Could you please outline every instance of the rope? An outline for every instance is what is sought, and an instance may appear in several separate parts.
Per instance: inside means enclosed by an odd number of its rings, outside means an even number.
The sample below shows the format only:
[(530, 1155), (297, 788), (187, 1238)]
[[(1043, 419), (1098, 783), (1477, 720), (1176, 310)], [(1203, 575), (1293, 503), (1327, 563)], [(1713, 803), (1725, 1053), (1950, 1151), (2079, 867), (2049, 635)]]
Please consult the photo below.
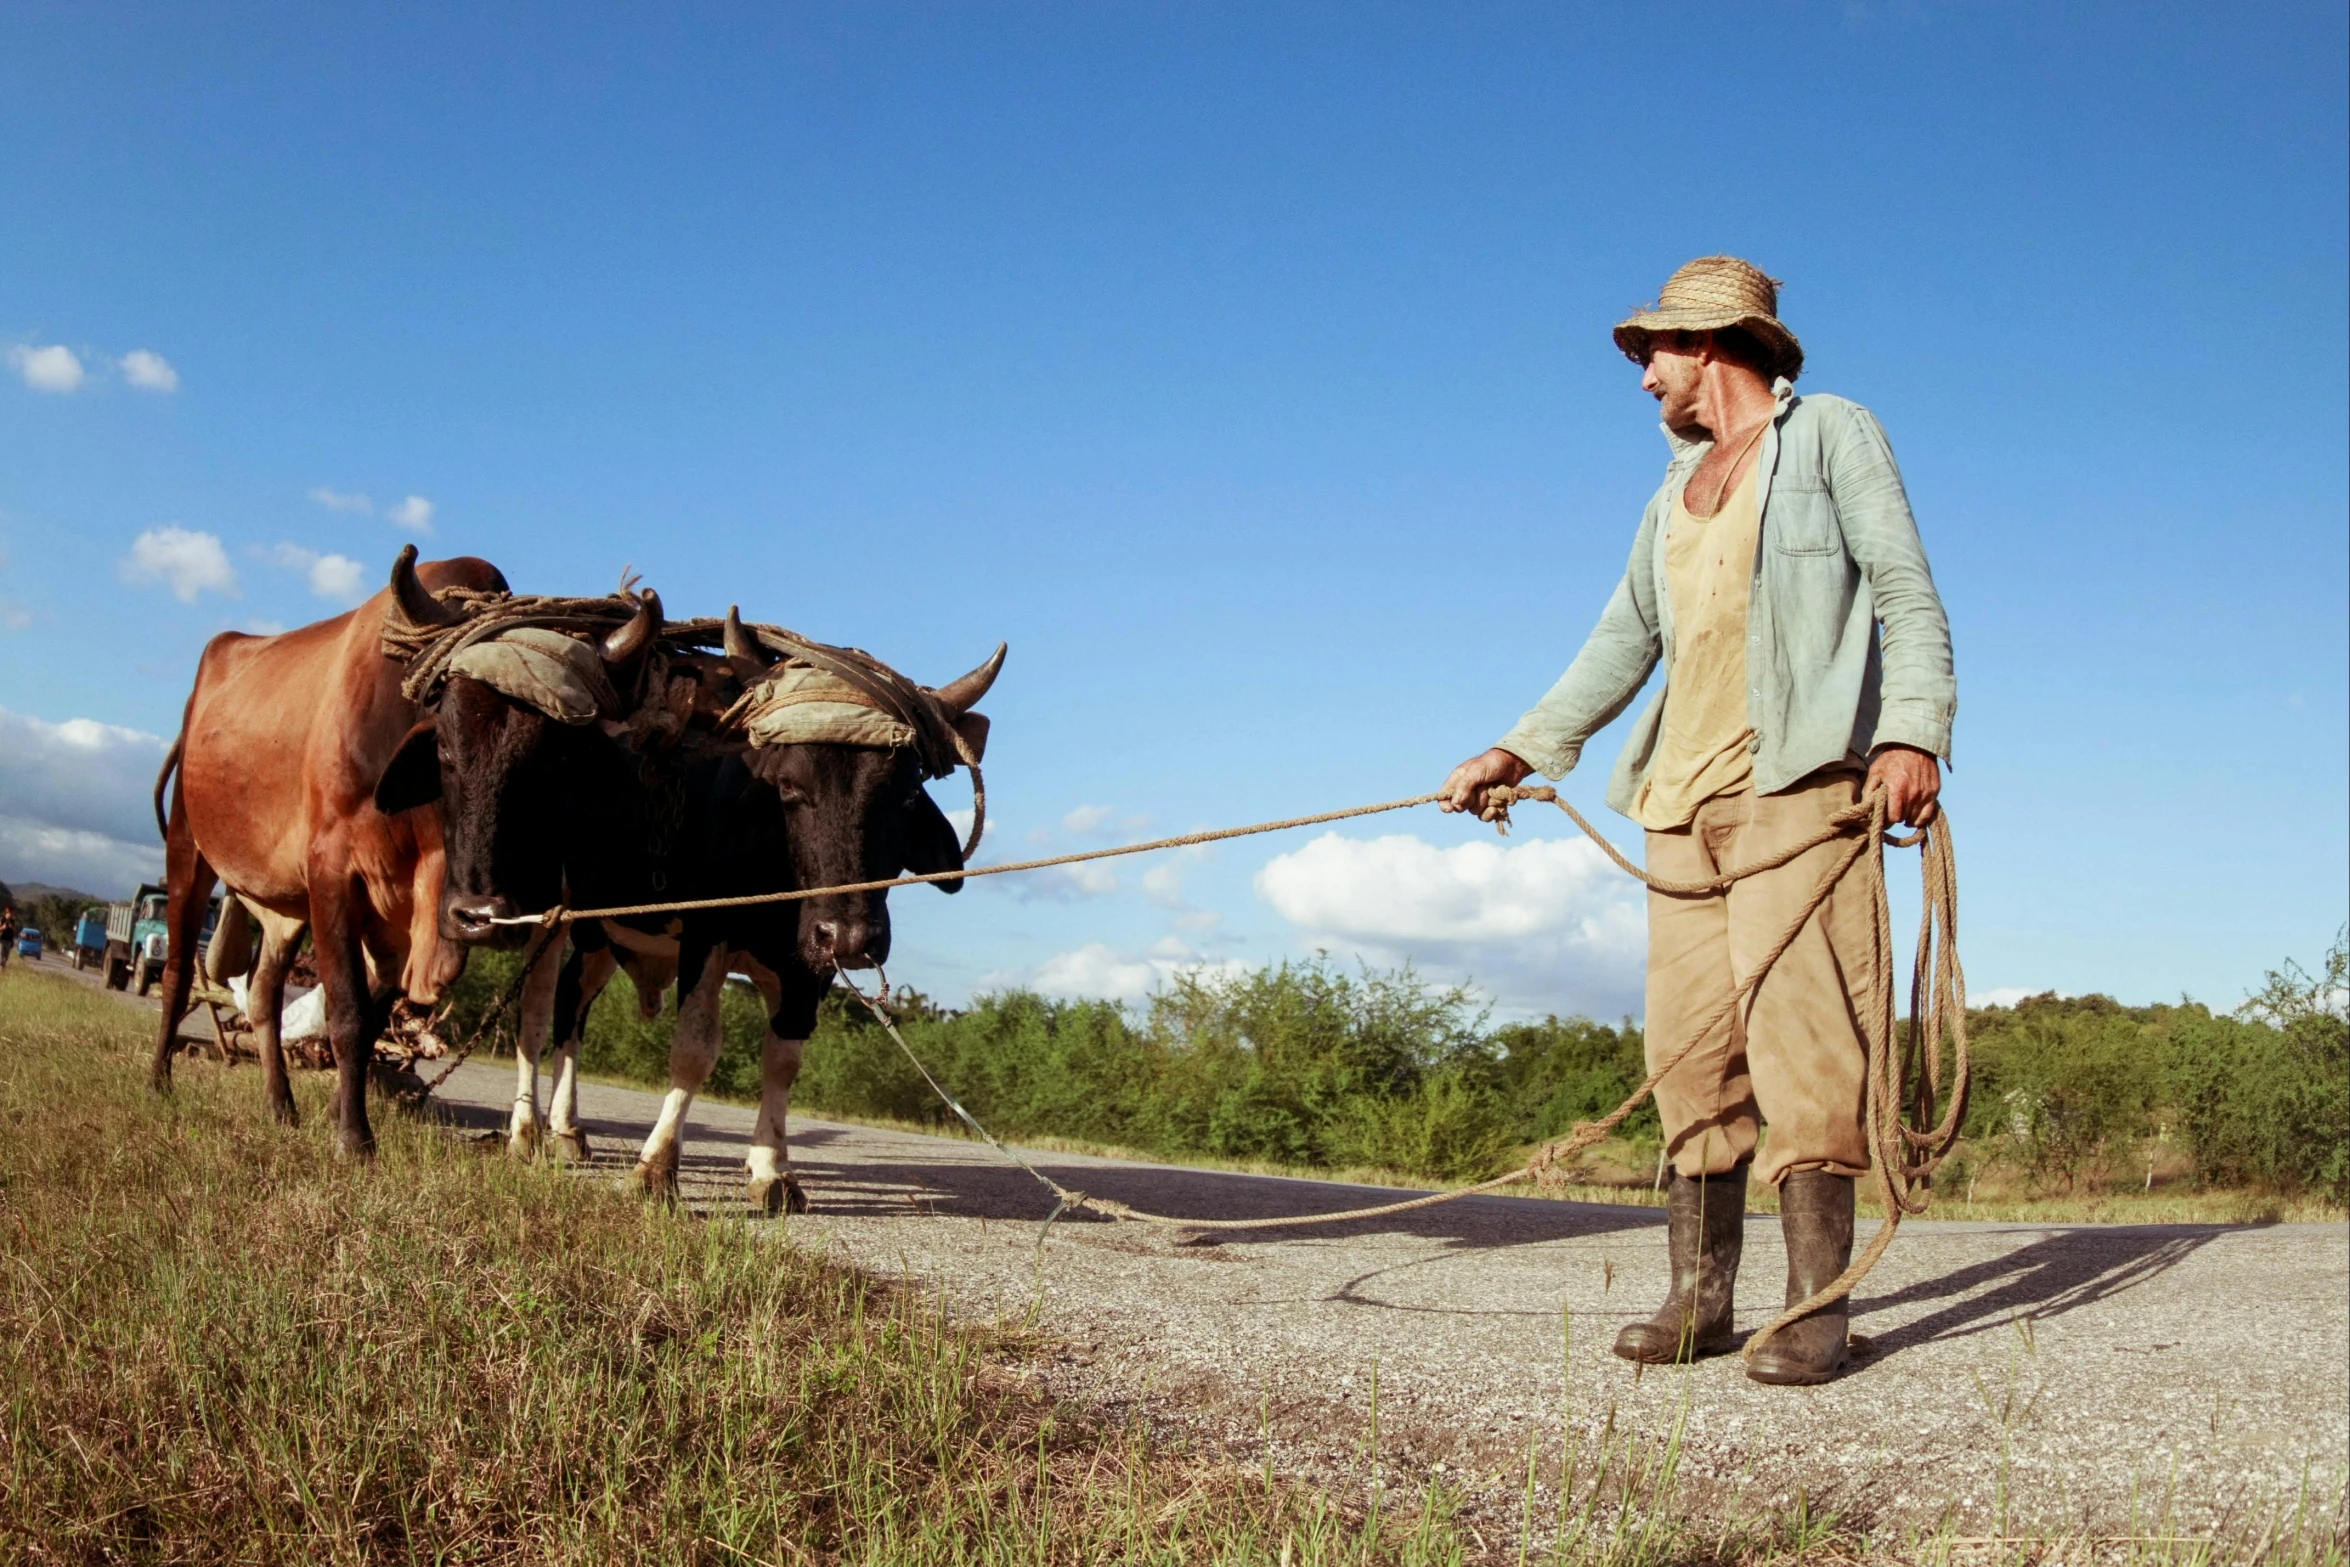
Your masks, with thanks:
[(450, 625), (414, 625), (387, 613), (380, 638), (383, 653), (409, 666), (402, 682), (403, 696), (422, 705), (429, 703), (447, 674), (450, 663), (464, 649), (517, 628), (532, 627), (601, 636), (627, 623), (637, 612), (637, 602), (619, 595), (600, 597), (515, 596), (495, 591), (444, 589), (434, 596), (467, 618)]
[[(1559, 806), (1616, 866), (1667, 896), (1708, 895), (1761, 872), (1782, 866), (1841, 836), (1852, 843), (1828, 866), (1795, 916), (1732, 995), (1613, 1110), (1542, 1147), (1517, 1170), (1454, 1190), (1338, 1212), (1245, 1219), (1187, 1218), (1159, 1214), (1063, 1186), (1002, 1144), (941, 1086), (900, 1033), (886, 1008), (887, 980), (879, 997), (869, 996), (842, 972), (839, 981), (861, 1000), (941, 1100), (985, 1142), (1044, 1186), (1057, 1199), (1038, 1241), (1062, 1215), (1089, 1207), (1115, 1220), (1192, 1231), (1246, 1231), (1307, 1227), (1384, 1217), (1436, 1206), (1532, 1179), (1543, 1184), (1571, 1157), (1607, 1137), (1709, 1035), (1741, 1008), (1847, 875), (1860, 867), (1872, 901), (1871, 994), (1862, 1021), (1866, 1052), (1865, 1133), (1886, 1218), (1861, 1254), (1829, 1285), (1752, 1334), (1741, 1352), (1748, 1359), (1777, 1331), (1849, 1295), (1887, 1250), (1903, 1215), (1925, 1211), (1930, 1175), (1954, 1147), (1968, 1087), (1963, 978), (1955, 947), (1957, 882), (1946, 811), (1931, 825), (1903, 838), (1888, 834), (1882, 790), (1835, 814), (1823, 830), (1793, 847), (1700, 881), (1674, 881), (1651, 876), (1634, 865), (1553, 789), (1495, 787), (1487, 791), (1505, 831), (1510, 804), (1533, 799)], [(1912, 981), (1910, 1022), (1899, 1061), (1895, 1057), (1890, 913), (1882, 849), (1920, 846), (1924, 905)], [(1231, 837), (1415, 806), (1435, 796), (1409, 800), (988, 870), (1007, 871)], [(1951, 1039), (1953, 1079), (1946, 1112), (1932, 1126), (1945, 1030)]]
[(1398, 800), (1240, 827), (1198, 832), (1129, 845), (960, 870), (930, 873), (810, 889), (577, 910), (559, 905), (540, 914), (496, 917), (491, 924), (554, 926), (589, 919), (621, 918), (786, 902), (1036, 870), (1068, 864), (1192, 846), (1405, 809), (1432, 802), (1439, 796), (1431, 793)]
[(469, 1033), (463, 1045), (441, 1070), (431, 1079), (423, 1082), (420, 1098), (427, 1098), (461, 1067), (482, 1039), (490, 1036), (525, 986), (532, 970), (554, 933), (550, 930), (539, 934), (525, 948), (523, 958), (509, 984), (493, 1001), (492, 1005)]

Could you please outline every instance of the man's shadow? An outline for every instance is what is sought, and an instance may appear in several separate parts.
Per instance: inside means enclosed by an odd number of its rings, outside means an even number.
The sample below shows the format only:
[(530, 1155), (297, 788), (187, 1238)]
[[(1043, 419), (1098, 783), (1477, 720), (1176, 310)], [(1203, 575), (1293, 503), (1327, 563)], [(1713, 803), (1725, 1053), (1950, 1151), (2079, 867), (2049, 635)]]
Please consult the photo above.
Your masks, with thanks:
[(1991, 1331), (2018, 1315), (2041, 1321), (2110, 1299), (2173, 1268), (2216, 1237), (2243, 1225), (2065, 1228), (2009, 1253), (1904, 1286), (1889, 1294), (1856, 1296), (1851, 1313), (1856, 1327), (1871, 1316), (1922, 1303), (1949, 1301), (1947, 1306), (1869, 1337), (1876, 1355)]

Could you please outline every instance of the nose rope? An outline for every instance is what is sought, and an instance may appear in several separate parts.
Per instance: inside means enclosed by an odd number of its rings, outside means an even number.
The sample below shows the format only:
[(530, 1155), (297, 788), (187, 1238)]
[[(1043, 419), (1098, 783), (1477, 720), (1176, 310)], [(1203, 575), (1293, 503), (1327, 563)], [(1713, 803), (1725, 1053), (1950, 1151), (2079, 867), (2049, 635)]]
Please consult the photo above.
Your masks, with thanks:
[(1397, 800), (1231, 828), (1203, 831), (1133, 844), (1014, 862), (809, 889), (576, 910), (558, 906), (538, 914), (498, 917), (490, 923), (502, 925), (551, 925), (587, 919), (618, 918), (769, 904), (1030, 871), (1057, 866), (1193, 846), (1413, 808), (1439, 799), (1435, 792)]

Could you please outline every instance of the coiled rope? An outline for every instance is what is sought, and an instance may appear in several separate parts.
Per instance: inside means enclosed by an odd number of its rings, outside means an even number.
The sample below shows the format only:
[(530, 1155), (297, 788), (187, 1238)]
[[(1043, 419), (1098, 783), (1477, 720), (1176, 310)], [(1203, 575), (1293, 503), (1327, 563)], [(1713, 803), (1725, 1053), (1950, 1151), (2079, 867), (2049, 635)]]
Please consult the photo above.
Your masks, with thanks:
[[(1497, 786), (1487, 792), (1505, 832), (1509, 805), (1529, 799), (1557, 805), (1623, 871), (1666, 896), (1714, 896), (1742, 879), (1780, 867), (1842, 837), (1850, 841), (1825, 870), (1798, 912), (1734, 992), (1614, 1110), (1547, 1144), (1514, 1171), (1454, 1190), (1345, 1211), (1248, 1219), (1188, 1218), (1155, 1213), (1064, 1186), (1001, 1143), (933, 1076), (898, 1030), (882, 995), (869, 995), (843, 972), (839, 980), (865, 1005), (944, 1104), (982, 1140), (1045, 1187), (1056, 1199), (1039, 1238), (1061, 1217), (1088, 1208), (1115, 1220), (1189, 1231), (1251, 1231), (1319, 1226), (1382, 1217), (1428, 1208), (1526, 1181), (1549, 1184), (1574, 1155), (1606, 1138), (1705, 1039), (1740, 1010), (1846, 876), (1859, 871), (1871, 899), (1870, 988), (1861, 1020), (1866, 1052), (1865, 1132), (1884, 1219), (1876, 1234), (1839, 1277), (1750, 1336), (1741, 1354), (1749, 1359), (1777, 1331), (1847, 1296), (1885, 1253), (1904, 1215), (1923, 1213), (1930, 1199), (1930, 1177), (1956, 1143), (1969, 1083), (1963, 974), (1956, 949), (1957, 880), (1946, 811), (1912, 835), (1891, 835), (1881, 788), (1834, 815), (1819, 833), (1784, 850), (1703, 880), (1677, 881), (1651, 876), (1631, 862), (1553, 789)], [(1920, 848), (1923, 901), (1906, 1030), (1897, 1053), (1891, 917), (1882, 851), (1888, 846)], [(1405, 808), (1437, 798), (1426, 794), (1408, 800), (1000, 867), (966, 874), (1007, 872), (1236, 837)], [(760, 902), (898, 885), (888, 882), (769, 896)], [(1951, 1084), (1939, 1121), (1935, 1116), (1948, 1038)], [(664, 907), (704, 907), (751, 900), (736, 899)], [(656, 912), (627, 908), (574, 915)]]

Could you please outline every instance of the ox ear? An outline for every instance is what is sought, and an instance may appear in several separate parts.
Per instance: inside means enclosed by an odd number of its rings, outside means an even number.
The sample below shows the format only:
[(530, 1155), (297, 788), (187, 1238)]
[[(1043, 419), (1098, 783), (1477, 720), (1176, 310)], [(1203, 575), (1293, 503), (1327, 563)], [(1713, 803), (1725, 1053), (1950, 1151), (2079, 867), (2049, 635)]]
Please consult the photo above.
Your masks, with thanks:
[[(932, 874), (962, 870), (961, 841), (951, 824), (926, 790), (918, 790), (903, 808), (903, 839), (907, 871), (917, 874)], [(931, 884), (950, 894), (960, 891), (964, 881), (960, 877)]]
[(983, 760), (990, 729), (990, 722), (983, 714), (969, 712), (953, 717), (950, 721), (951, 726), (968, 751), (967, 761), (974, 764)]
[(430, 718), (414, 725), (376, 783), (373, 800), (379, 812), (390, 815), (439, 800), (442, 793), (436, 728)]

